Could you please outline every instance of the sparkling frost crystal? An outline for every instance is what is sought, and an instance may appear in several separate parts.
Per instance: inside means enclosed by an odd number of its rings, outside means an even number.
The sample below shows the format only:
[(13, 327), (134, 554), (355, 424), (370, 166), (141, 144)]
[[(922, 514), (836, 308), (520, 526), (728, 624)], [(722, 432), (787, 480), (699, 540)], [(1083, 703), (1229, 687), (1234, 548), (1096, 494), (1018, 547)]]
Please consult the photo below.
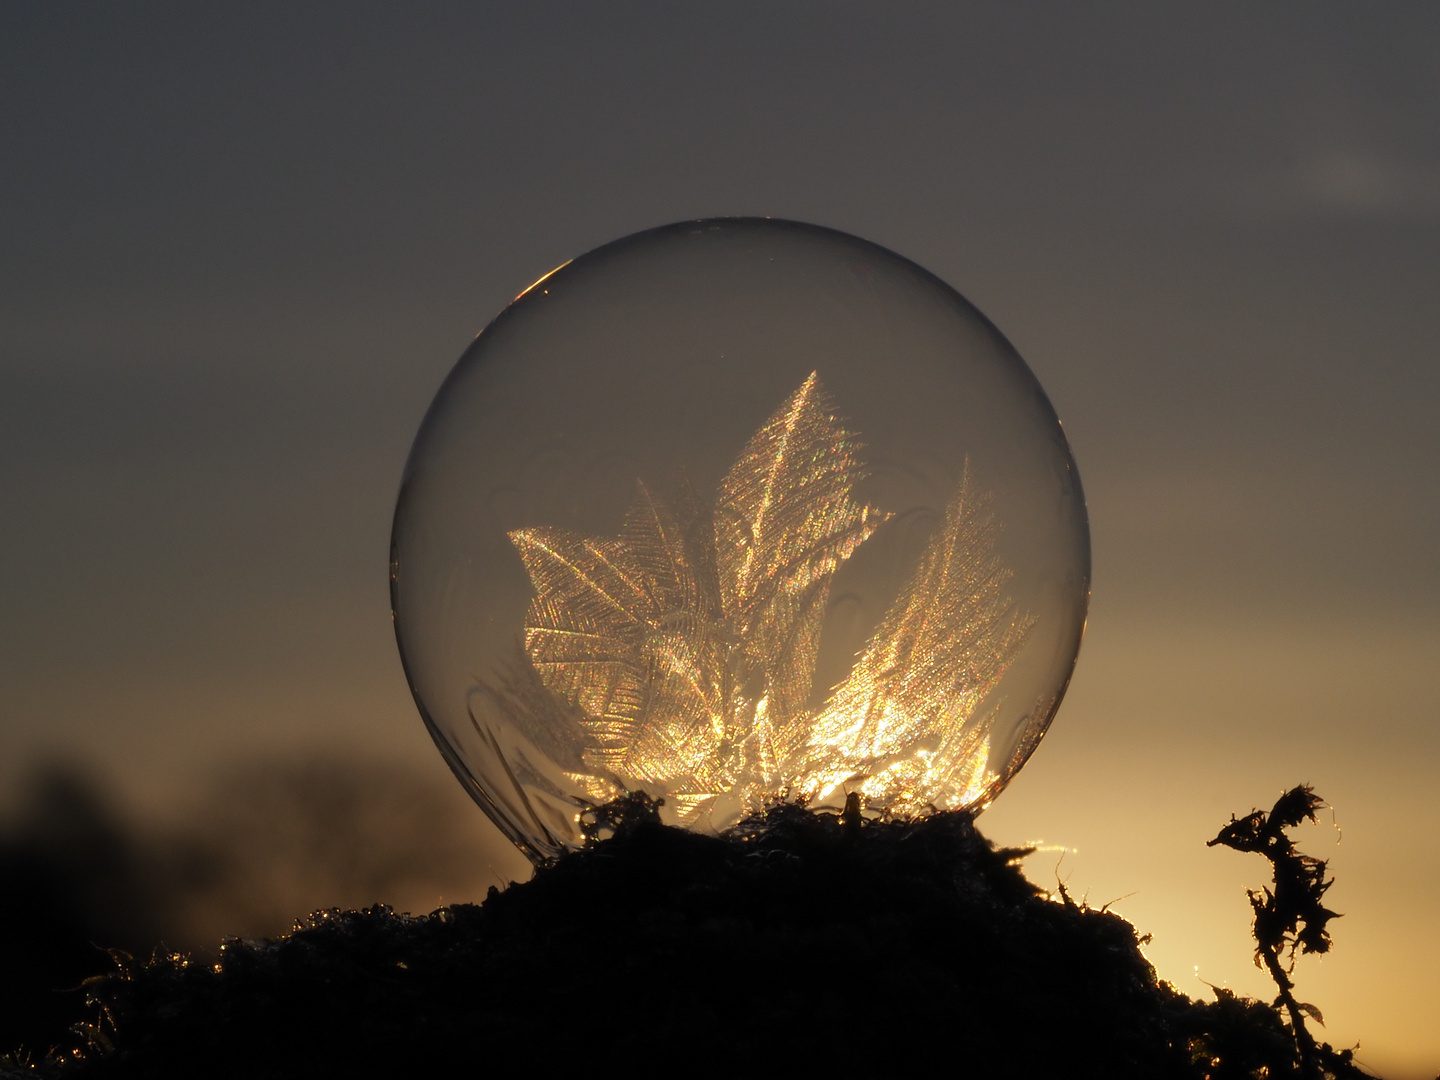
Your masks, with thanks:
[(815, 372), (752, 438), (722, 482), (711, 510), (683, 484), (675, 500), (661, 500), (642, 483), (618, 539), (598, 538), (537, 526), (509, 533), (537, 590), (525, 623), (525, 652), (545, 687), (565, 704), (541, 712), (551, 723), (571, 721), (583, 728), (586, 772), (571, 774), (589, 798), (602, 803), (627, 791), (659, 787), (677, 804), (683, 822), (701, 817), (719, 801), (728, 813), (758, 810), (768, 796), (823, 797), (846, 782), (898, 813), (973, 803), (996, 778), (987, 768), (989, 722), (974, 714), (1024, 641), (1035, 617), (1020, 614), (1001, 590), (1010, 575), (993, 555), (998, 528), (966, 474), (915, 573), (848, 676), (819, 711), (809, 708), (822, 621), (834, 572), (890, 516), (851, 498), (862, 468), (855, 437), (840, 424)]

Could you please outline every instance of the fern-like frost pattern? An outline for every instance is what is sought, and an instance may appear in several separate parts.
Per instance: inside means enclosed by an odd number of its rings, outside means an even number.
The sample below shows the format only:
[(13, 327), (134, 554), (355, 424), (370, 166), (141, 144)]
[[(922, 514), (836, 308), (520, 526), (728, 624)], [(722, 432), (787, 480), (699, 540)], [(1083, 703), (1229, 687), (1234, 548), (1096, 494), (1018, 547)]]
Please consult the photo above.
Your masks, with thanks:
[(914, 573), (847, 675), (818, 710), (811, 706), (821, 627), (835, 572), (891, 515), (856, 501), (852, 491), (864, 475), (858, 439), (841, 422), (814, 372), (750, 440), (707, 505), (683, 482), (675, 496), (663, 500), (641, 482), (618, 537), (597, 538), (547, 526), (521, 529), (509, 534), (537, 591), (525, 621), (524, 652), (539, 682), (526, 692), (525, 719), (542, 727), (580, 726), (583, 750), (569, 777), (591, 801), (604, 802), (628, 790), (662, 791), (683, 820), (747, 813), (775, 796), (824, 799), (842, 785), (899, 814), (974, 804), (997, 779), (987, 761), (996, 685), (1021, 649), (1035, 621), (1004, 595), (1010, 573), (994, 554), (1000, 532), (987, 496), (976, 490), (967, 469)]

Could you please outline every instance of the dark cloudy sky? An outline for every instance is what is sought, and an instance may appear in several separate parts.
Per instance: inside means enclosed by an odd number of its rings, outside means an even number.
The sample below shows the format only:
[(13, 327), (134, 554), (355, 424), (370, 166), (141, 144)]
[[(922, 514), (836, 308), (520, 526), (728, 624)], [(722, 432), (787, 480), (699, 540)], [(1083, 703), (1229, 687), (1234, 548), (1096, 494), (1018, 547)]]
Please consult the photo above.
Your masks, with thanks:
[[(1440, 930), (1424, 920), (1439, 885), (1440, 461), (1440, 9), (1432, 4), (1006, 4), (8, 5), (0, 13), (0, 558), (0, 801), (41, 757), (90, 760), (139, 806), (160, 814), (220, 758), (333, 750), (412, 760), (452, 785), (411, 704), (391, 639), (385, 576), (390, 512), (407, 448), (431, 395), (471, 337), (516, 293), (559, 262), (627, 232), (692, 216), (762, 214), (819, 222), (883, 244), (936, 272), (984, 310), (1027, 357), (1065, 423), (1089, 496), (1095, 556), (1093, 615), (1070, 698), (1035, 758), (982, 822), (997, 840), (1069, 847), (1031, 857), (1032, 877), (1056, 873), (1155, 933), (1148, 955), (1189, 994), (1208, 992), (1194, 977), (1264, 994), (1247, 952), (1245, 884), (1258, 884), (1262, 866), (1202, 846), (1222, 821), (1305, 779), (1332, 801), (1345, 837), (1315, 829), (1306, 841), (1334, 861), (1337, 953), (1299, 968), (1302, 991), (1325, 1008), (1330, 1039), (1397, 1077), (1440, 1069)], [(504, 876), (523, 869), (500, 847), (476, 854)]]

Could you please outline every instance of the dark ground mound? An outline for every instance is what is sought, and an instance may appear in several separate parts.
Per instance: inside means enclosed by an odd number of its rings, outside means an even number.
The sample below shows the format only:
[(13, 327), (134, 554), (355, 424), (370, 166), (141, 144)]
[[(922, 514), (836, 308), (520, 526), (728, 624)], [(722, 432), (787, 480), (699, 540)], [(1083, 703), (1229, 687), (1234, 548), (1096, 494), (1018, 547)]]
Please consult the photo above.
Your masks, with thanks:
[(993, 849), (963, 813), (893, 823), (780, 807), (722, 840), (660, 825), (646, 803), (626, 803), (607, 823), (614, 835), (475, 905), (456, 905), (419, 918), (382, 909), (317, 913), (286, 937), (266, 942), (228, 941), (214, 966), (168, 957), (126, 964), (90, 990), (99, 1019), (78, 1030), (76, 1044), (39, 1059), (12, 1058), (0, 1075), (87, 1077), (263, 1077), (415, 1075), (459, 1061), (481, 1074), (526, 1059), (544, 1073), (899, 1075), (935, 1069), (960, 1077), (1296, 1077), (1294, 1042), (1270, 1006), (1225, 995), (1213, 1003), (1196, 1003), (1156, 980), (1130, 924), (1117, 916), (1039, 894), (1015, 866), (1023, 852)]

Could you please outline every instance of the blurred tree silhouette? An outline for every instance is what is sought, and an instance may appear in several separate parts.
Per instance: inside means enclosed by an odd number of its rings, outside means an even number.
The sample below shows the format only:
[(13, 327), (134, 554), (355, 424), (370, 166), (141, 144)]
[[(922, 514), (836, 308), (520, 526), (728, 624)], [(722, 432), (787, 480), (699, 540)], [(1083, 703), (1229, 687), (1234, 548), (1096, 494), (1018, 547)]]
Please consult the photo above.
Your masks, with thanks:
[(142, 825), (128, 819), (96, 778), (70, 765), (54, 763), (37, 771), (25, 785), (19, 811), (0, 833), (0, 1054), (21, 1044), (39, 1048), (57, 1043), (83, 1008), (82, 980), (114, 969), (107, 950), (118, 949), (144, 959), (160, 948), (212, 953), (224, 936), (258, 937), (282, 934), (308, 912), (333, 907), (363, 907), (383, 900), (402, 910), (430, 911), (443, 902), (475, 898), (498, 881), (484, 864), (481, 817), (452, 793), (448, 776), (422, 776), (380, 761), (317, 759), (299, 762), (256, 760), (224, 768), (180, 825)]
[(324, 907), (360, 908), (384, 901), (399, 910), (430, 911), (446, 900), (472, 899), (496, 882), (482, 861), (481, 816), (453, 798), (448, 776), (422, 777), (382, 762), (317, 758), (296, 763), (263, 761), (245, 763), (223, 771), (190, 824), (183, 842), (172, 844), (171, 894), (180, 903), (170, 919), (190, 948), (213, 948), (222, 936), (260, 937), (286, 932), (297, 918)]
[(52, 1041), (61, 1037), (83, 1003), (80, 981), (113, 967), (104, 948), (143, 949), (158, 939), (153, 878), (147, 875), (135, 842), (93, 780), (71, 767), (53, 764), (36, 772), (26, 785), (20, 814), (0, 840), (0, 1046), (11, 1047), (23, 1040)]

